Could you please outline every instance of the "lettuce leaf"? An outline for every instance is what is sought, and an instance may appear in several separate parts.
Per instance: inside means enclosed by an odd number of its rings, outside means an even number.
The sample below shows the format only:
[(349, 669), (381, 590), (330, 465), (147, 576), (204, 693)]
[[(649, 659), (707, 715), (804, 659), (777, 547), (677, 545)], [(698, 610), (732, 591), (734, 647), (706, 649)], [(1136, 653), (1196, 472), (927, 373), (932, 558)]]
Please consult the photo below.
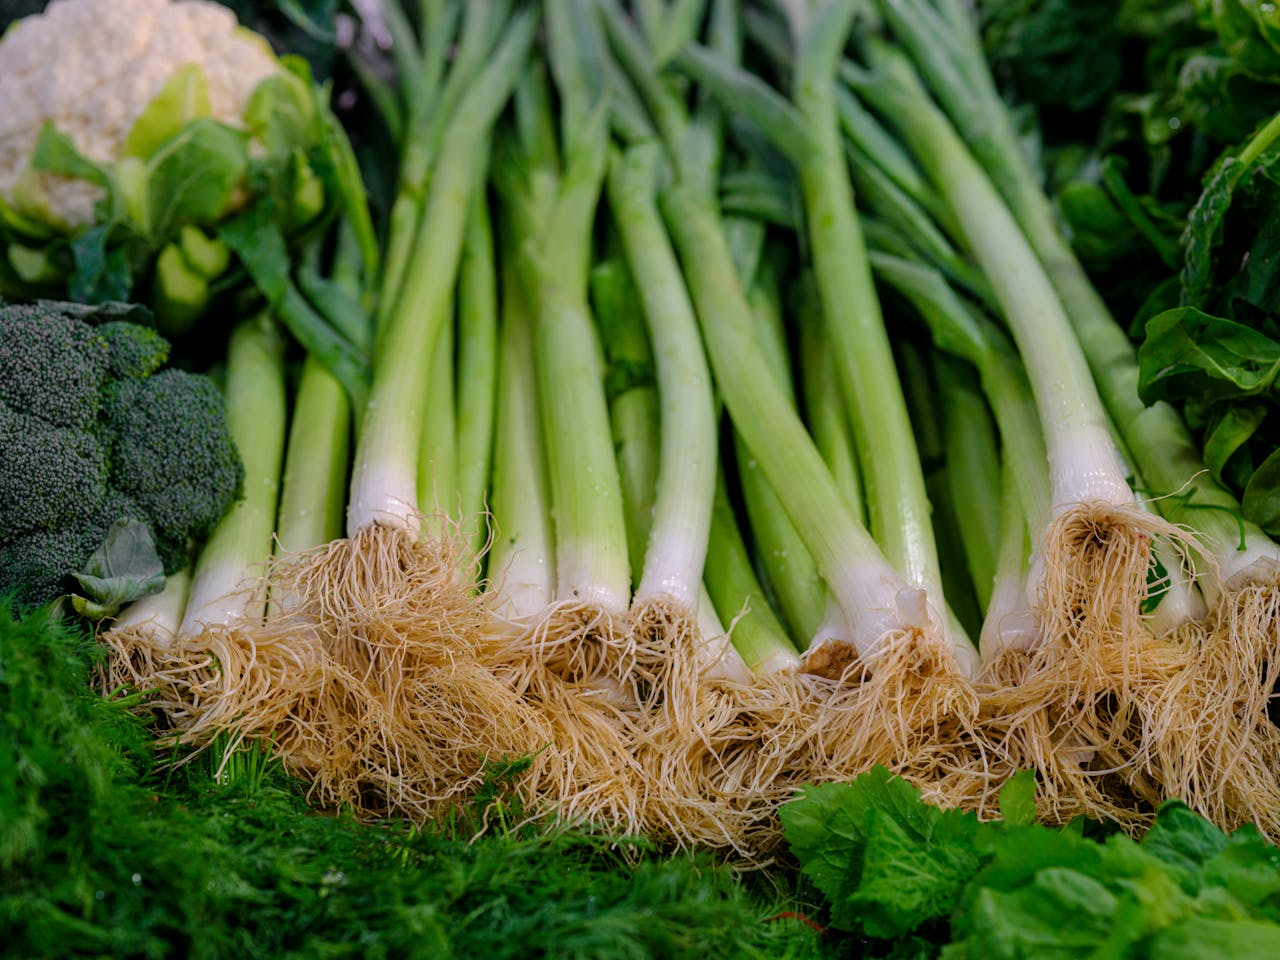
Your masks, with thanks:
[(865, 955), (941, 956), (950, 960), (1009, 958), (1280, 956), (1280, 853), (1249, 826), (1229, 836), (1179, 802), (1166, 803), (1141, 842), (1114, 831), (1097, 838), (1075, 828), (1058, 830), (1032, 822), (1034, 777), (1029, 771), (1012, 779), (1001, 793), (1002, 821), (982, 822), (972, 814), (929, 806), (913, 786), (878, 767), (851, 782), (808, 787), (779, 811), (787, 842), (806, 876), (825, 899), (830, 927), (871, 941)]

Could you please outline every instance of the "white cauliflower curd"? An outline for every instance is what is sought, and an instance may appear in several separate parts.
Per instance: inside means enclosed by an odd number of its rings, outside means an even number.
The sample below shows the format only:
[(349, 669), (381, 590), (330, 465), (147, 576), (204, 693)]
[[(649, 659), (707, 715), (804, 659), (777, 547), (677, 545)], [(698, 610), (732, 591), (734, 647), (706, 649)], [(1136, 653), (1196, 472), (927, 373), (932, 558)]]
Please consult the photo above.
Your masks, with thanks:
[(30, 211), (36, 197), (43, 218), (73, 229), (94, 222), (94, 202), (104, 191), (87, 180), (68, 178), (30, 169), (38, 136), (48, 120), (69, 137), (85, 158), (106, 165), (118, 160), (134, 122), (180, 68), (196, 65), (203, 69), (210, 117), (241, 128), (245, 106), (258, 83), (283, 69), (264, 38), (239, 26), (231, 10), (208, 0), (53, 0), (43, 13), (16, 21), (0, 40), (0, 197), (17, 209)]

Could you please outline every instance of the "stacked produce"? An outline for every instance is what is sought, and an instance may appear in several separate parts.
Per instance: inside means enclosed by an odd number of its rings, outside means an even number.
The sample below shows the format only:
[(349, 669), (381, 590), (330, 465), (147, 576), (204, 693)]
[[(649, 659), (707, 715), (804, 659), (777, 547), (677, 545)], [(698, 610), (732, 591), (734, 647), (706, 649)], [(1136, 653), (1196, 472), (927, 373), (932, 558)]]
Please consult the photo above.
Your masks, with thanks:
[[(776, 808), (799, 788), (887, 768), (938, 802), (994, 818), (1010, 777), (1035, 769), (1038, 817), (1056, 825), (1084, 815), (1141, 829), (1173, 798), (1229, 829), (1251, 821), (1273, 838), (1280, 829), (1280, 734), (1266, 713), (1275, 677), (1277, 550), (1264, 500), (1268, 460), (1248, 472), (1236, 453), (1260, 441), (1261, 402), (1208, 405), (1266, 392), (1275, 366), (1263, 334), (1202, 311), (1213, 255), (1193, 246), (1179, 306), (1152, 317), (1140, 351), (1093, 287), (994, 82), (972, 11), (958, 0), (782, 2), (428, 1), (385, 4), (364, 29), (388, 44), (389, 62), (356, 36), (347, 54), (367, 115), (358, 156), (304, 62), (277, 58), (223, 15), (229, 43), (262, 66), (254, 74), (211, 47), (199, 63), (143, 37), (132, 112), (100, 143), (62, 125), (68, 107), (55, 97), (0, 132), (0, 291), (108, 305), (4, 307), (15, 323), (39, 310), (80, 325), (136, 315), (113, 301), (144, 299), (181, 350), (218, 342), (227, 430), (244, 469), (242, 497), (176, 533), (160, 513), (117, 510), (22, 602), (31, 608), (70, 590), (76, 609), (120, 618), (104, 626), (104, 689), (146, 690), (172, 745), (209, 745), (222, 733), (269, 741), (319, 804), (426, 821), (465, 807), (498, 761), (528, 760), (515, 784), (524, 809), (759, 859), (783, 839)], [(37, 49), (66, 18), (147, 18), (154, 37), (207, 3), (59, 1), (6, 33), (0, 51)], [(143, 586), (106, 606), (84, 577), (114, 555), (108, 525), (134, 519), (163, 550)], [(1271, 170), (1275, 119), (1220, 163), (1190, 221), (1213, 233), (1238, 189)], [(1234, 294), (1265, 313), (1265, 281), (1253, 275)], [(242, 88), (222, 103), (224, 71)]]

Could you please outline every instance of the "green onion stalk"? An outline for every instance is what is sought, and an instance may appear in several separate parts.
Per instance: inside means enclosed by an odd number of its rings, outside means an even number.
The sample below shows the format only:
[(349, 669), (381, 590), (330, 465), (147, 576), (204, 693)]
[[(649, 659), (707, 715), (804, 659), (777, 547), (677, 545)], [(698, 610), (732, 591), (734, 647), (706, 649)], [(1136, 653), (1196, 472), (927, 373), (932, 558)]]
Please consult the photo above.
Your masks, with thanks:
[[(1028, 371), (1038, 406), (1051, 468), (1054, 519), (1047, 528), (1030, 527), (1040, 544), (1039, 568), (1030, 579), (1042, 619), (1041, 641), (1023, 685), (1027, 704), (1037, 700), (1056, 716), (1052, 723), (1067, 757), (1076, 753), (1076, 770), (1064, 761), (1049, 775), (1075, 776), (1084, 760), (1113, 765), (1137, 793), (1153, 797), (1176, 793), (1203, 809), (1230, 817), (1262, 815), (1274, 798), (1275, 780), (1265, 772), (1280, 754), (1280, 740), (1265, 711), (1272, 684), (1267, 623), (1273, 622), (1274, 582), (1240, 592), (1216, 618), (1220, 640), (1186, 624), (1172, 642), (1152, 636), (1162, 626), (1148, 611), (1161, 594), (1160, 565), (1184, 566), (1188, 535), (1136, 503), (1121, 454), (1128, 452), (1148, 490), (1187, 482), (1203, 467), (1172, 409), (1143, 408), (1137, 396), (1131, 349), (1088, 317), (1088, 300), (1063, 280), (1068, 271), (1032, 246), (1036, 232), (1019, 223), (902, 53), (867, 38), (871, 72), (848, 66), (845, 78), (896, 128), (962, 225), (965, 241), (983, 268)], [(1125, 816), (1109, 798), (1081, 785), (1085, 808), (1106, 816)], [(1209, 506), (1220, 536), (1239, 544), (1239, 526), (1229, 512)], [(1228, 507), (1209, 490), (1198, 490), (1192, 502)], [(1170, 586), (1185, 598), (1195, 599), (1178, 574)], [(945, 84), (934, 78), (935, 92), (946, 101)], [(1201, 588), (1213, 596), (1212, 578), (1201, 578)], [(1122, 433), (1123, 451), (1111, 434), (1113, 427)]]
[(488, 563), (490, 604), (500, 618), (516, 623), (529, 622), (552, 603), (555, 565), (545, 455), (537, 406), (537, 394), (533, 364), (534, 318), (516, 270), (514, 251), (504, 242), (501, 271), (502, 304), (499, 337), (497, 400), (493, 451), (491, 517), (493, 541)]
[[(315, 637), (322, 643), (321, 694), (300, 698), (284, 687), (274, 697), (297, 707), (288, 720), (300, 753), (292, 758), (311, 775), (316, 796), (372, 815), (396, 811), (421, 819), (463, 802), (484, 778), (487, 758), (532, 753), (551, 739), (547, 729), (484, 659), (484, 612), (460, 561), (472, 544), (424, 516), (419, 479), (429, 400), (447, 379), (449, 399), (466, 395), (433, 366), (454, 329), (454, 305), (465, 299), (458, 288), (463, 255), (485, 169), (493, 126), (525, 69), (538, 23), (533, 11), (521, 11), (487, 26), (474, 77), (459, 86), (451, 110), (444, 95), (434, 104), (432, 124), (438, 124), (420, 208), (401, 269), (388, 250), (380, 276), (364, 279), (379, 292), (367, 400), (351, 402), (355, 441), (345, 505), (345, 538), (309, 543), (330, 533), (309, 525), (329, 516), (327, 500), (306, 495), (307, 471), (290, 473), (292, 490), (311, 505), (282, 512), (280, 537), (289, 548), (306, 550), (272, 580), (288, 603), (254, 635), (258, 650)], [(295, 420), (298, 460), (319, 467), (315, 449), (326, 442), (318, 425), (309, 455), (300, 405)], [(450, 450), (464, 445), (452, 416), (444, 432)], [(407, 70), (398, 79), (401, 91), (430, 78)], [(451, 478), (448, 502), (456, 511), (459, 480)], [(390, 277), (400, 269), (398, 290)]]
[(746, 670), (736, 649), (724, 643), (726, 634), (704, 587), (703, 575), (710, 538), (718, 456), (716, 407), (711, 379), (694, 310), (658, 207), (657, 188), (665, 157), (658, 141), (640, 142), (614, 157), (608, 183), (611, 209), (639, 292), (652, 349), (658, 402), (659, 439), (653, 500), (639, 558), (641, 573), (630, 611), (637, 631), (659, 637), (659, 645), (673, 645), (668, 657), (677, 660), (688, 655), (681, 647), (685, 638), (693, 644), (691, 663), (724, 678), (743, 678)]
[(279, 718), (280, 688), (297, 690), (316, 674), (307, 667), (314, 651), (305, 638), (291, 648), (275, 645), (266, 650), (252, 639), (267, 617), (267, 563), (272, 554), (288, 419), (284, 334), (268, 311), (241, 322), (232, 330), (228, 346), (225, 391), (228, 428), (245, 465), (244, 494), (215, 528), (197, 554), (177, 643), (156, 666), (157, 696), (152, 706), (167, 711), (174, 720), (173, 742), (201, 743), (232, 723), (253, 733)]
[[(953, 0), (894, 0), (879, 4), (887, 22), (978, 159), (988, 169), (1066, 309), (1107, 408), (1157, 508), (1169, 521), (1196, 530), (1199, 547), (1192, 555), (1201, 588), (1210, 607), (1217, 606), (1220, 584), (1244, 586), (1254, 579), (1270, 582), (1280, 555), (1280, 548), (1257, 526), (1241, 519), (1239, 504), (1206, 470), (1187, 428), (1171, 405), (1162, 401), (1146, 406), (1138, 395), (1138, 361), (1134, 347), (1093, 286), (1062, 231), (1039, 178), (1021, 151), (1010, 114), (995, 88), (972, 14)], [(1275, 137), (1280, 125), (1273, 123), (1260, 136)]]
[(377, 342), (369, 401), (361, 416), (347, 517), (347, 535), (354, 537), (377, 528), (398, 529), (416, 535), (420, 528), (418, 482), (420, 448), (433, 359), (442, 329), (449, 322), (468, 213), (489, 143), (489, 131), (518, 80), (533, 40), (534, 17), (520, 13), (512, 17), (485, 67), (462, 96), (446, 124), (402, 284)]
[(546, 4), (550, 69), (559, 99), (559, 130), (550, 106), (552, 96), (539, 72), (528, 76), (517, 94), (515, 122), (494, 175), (514, 232), (511, 238), (523, 286), (533, 311), (533, 360), (554, 543), (554, 584), (552, 601), (531, 626), (538, 665), (562, 677), (584, 680), (600, 687), (627, 685), (634, 660), (633, 640), (626, 622), (631, 594), (624, 505), (606, 398), (602, 347), (589, 300), (589, 272), (594, 250), (593, 225), (604, 184), (608, 154), (608, 115), (603, 98), (605, 87), (588, 29), (594, 20), (577, 0)]
[(382, 110), (384, 120), (398, 147), (397, 190), (388, 218), (385, 243), (386, 253), (379, 293), (378, 328), (384, 329), (396, 308), (413, 255), (434, 172), (451, 116), (493, 53), (513, 5), (507, 0), (478, 0), (464, 4), (453, 0), (425, 0), (420, 5), (421, 37), (413, 31), (399, 0), (384, 5), (399, 83), (390, 91), (367, 70), (360, 72), (372, 94), (375, 104), (385, 104)]
[[(1277, 565), (1280, 549), (1262, 530), (1242, 518), (1238, 501), (1213, 479), (1184, 423), (1168, 403), (1143, 404), (1138, 392), (1139, 369), (1135, 349), (1091, 283), (1058, 225), (1040, 181), (1019, 148), (1010, 117), (995, 88), (971, 12), (953, 0), (894, 0), (880, 5), (889, 25), (975, 153), (988, 168), (1066, 308), (1104, 400), (1157, 510), (1168, 520), (1195, 533), (1189, 562), (1210, 611), (1208, 638), (1178, 644), (1189, 657), (1182, 680), (1154, 686), (1147, 724), (1153, 734), (1145, 748), (1157, 756), (1166, 789), (1220, 822), (1256, 822), (1277, 830), (1274, 767), (1280, 755), (1280, 738), (1268, 714), (1268, 703), (1278, 678), (1273, 646), (1277, 619)], [(1280, 122), (1272, 120), (1244, 148), (1243, 157), (1253, 156), (1280, 133)], [(1171, 562), (1186, 551), (1178, 545)]]
[(1048, 641), (1072, 644), (1085, 663), (1105, 674), (1122, 667), (1108, 661), (1125, 641), (1140, 642), (1146, 631), (1141, 614), (1153, 535), (1175, 531), (1138, 507), (1104, 407), (1068, 317), (1046, 273), (995, 188), (943, 114), (929, 98), (909, 61), (899, 52), (869, 36), (865, 44), (872, 69), (847, 74), (864, 98), (893, 124), (960, 223), (966, 243), (986, 275), (1025, 366), (1036, 401), (1050, 469), (1053, 520), (1036, 534), (1042, 545), (1035, 559), (1044, 566), (1032, 578)]
[[(795, 164), (799, 177), (816, 280), (840, 370), (842, 386), (858, 446), (872, 540), (855, 517), (844, 511), (840, 521), (807, 532), (798, 509), (787, 508), (850, 620), (853, 650), (819, 648), (808, 652), (809, 667), (838, 674), (853, 656), (872, 663), (884, 637), (906, 626), (910, 634), (937, 644), (938, 670), (969, 677), (977, 674), (977, 651), (947, 615), (921, 468), (866, 259), (864, 242), (855, 212), (836, 106), (836, 68), (853, 20), (852, 2), (823, 3), (809, 20), (796, 5), (792, 25), (797, 51), (793, 80), (793, 104), (758, 80), (702, 47), (688, 47), (677, 62), (737, 110), (744, 111)], [(683, 210), (693, 199), (687, 190), (671, 195), (681, 197), (681, 212), (670, 215), (679, 243), (694, 242), (687, 225), (699, 220)], [(870, 570), (885, 559), (896, 569), (891, 582), (904, 584), (886, 604), (886, 580)], [(830, 509), (842, 505), (824, 464), (819, 463), (825, 482), (801, 484), (816, 491), (831, 486), (833, 495), (822, 497)], [(686, 270), (693, 273), (692, 246), (686, 246)], [(734, 420), (745, 431), (744, 418)]]
[[(666, 116), (642, 117), (630, 129), (632, 143), (616, 157), (610, 177), (611, 206), (627, 260), (641, 290), (645, 318), (654, 346), (656, 378), (661, 405), (661, 449), (654, 451), (658, 463), (654, 510), (645, 543), (637, 600), (641, 610), (665, 595), (701, 620), (697, 659), (720, 679), (744, 679), (747, 675), (740, 649), (724, 649), (722, 624), (735, 623), (753, 590), (761, 604), (766, 604), (753, 575), (745, 588), (741, 577), (727, 577), (725, 571), (732, 568), (727, 527), (713, 537), (712, 510), (718, 454), (715, 401), (694, 307), (659, 208), (658, 193), (671, 163), (654, 126), (677, 121), (683, 107), (672, 100)], [(651, 88), (659, 85), (644, 44), (616, 3), (600, 4), (606, 31), (626, 74), (642, 77)], [(747, 643), (752, 661), (762, 665), (794, 664), (795, 652), (781, 631), (765, 631), (759, 637), (781, 641), (773, 652)], [(651, 37), (666, 30), (679, 30), (686, 39), (694, 35), (676, 9), (653, 5), (645, 25)], [(622, 73), (618, 73), (616, 94), (635, 95)], [(745, 640), (756, 617), (751, 615), (740, 636)], [(716, 149), (713, 137), (694, 149)], [(725, 21), (725, 11), (718, 10), (712, 21)], [(666, 94), (659, 94), (656, 102), (661, 112)], [(709, 563), (715, 570), (702, 577)]]
[[(898, 573), (861, 523), (810, 436), (790, 394), (776, 376), (742, 280), (740, 258), (721, 214), (718, 192), (722, 140), (718, 102), (702, 90), (692, 115), (655, 71), (652, 59), (619, 18), (607, 17), (611, 42), (653, 119), (672, 166), (671, 182), (661, 191), (660, 204), (693, 303), (721, 400), (750, 457), (756, 460), (845, 617), (850, 644), (824, 644), (820, 658), (808, 653), (804, 672), (760, 677), (720, 714), (709, 710), (701, 733), (707, 752), (689, 751), (682, 758), (695, 772), (696, 790), (714, 790), (730, 824), (743, 797), (767, 798), (801, 781), (842, 776), (869, 763), (884, 762), (912, 775), (939, 733), (939, 725), (970, 714), (975, 701), (924, 591)], [(737, 11), (733, 3), (714, 4), (709, 54), (735, 71)], [(772, 632), (779, 658), (795, 651), (779, 631), (761, 631), (762, 641)], [(753, 665), (771, 661), (771, 652), (756, 648), (742, 657)]]
[[(1022, 363), (1006, 334), (981, 309), (961, 297), (936, 268), (874, 249), (869, 256), (877, 279), (911, 305), (925, 323), (937, 348), (974, 366), (984, 395), (997, 425), (1002, 457), (1018, 465), (1012, 476), (1016, 489), (1004, 491), (1000, 513), (1019, 506), (1022, 530), (1042, 530), (1050, 519), (1051, 487), (1044, 440), (1035, 403)], [(997, 671), (1000, 654), (1009, 649), (1031, 651), (1040, 641), (1039, 633), (1026, 627), (1034, 618), (1034, 592), (1029, 582), (1030, 568), (997, 564), (998, 578), (988, 586), (992, 598), (1000, 597), (997, 614), (985, 616), (980, 646), (985, 669)], [(1033, 568), (1038, 539), (1029, 541), (1028, 565)], [(981, 539), (983, 529), (969, 529), (967, 540)], [(1008, 525), (1002, 520), (999, 526), (1001, 542)], [(994, 525), (982, 524), (991, 540)], [(1016, 592), (1021, 590), (1021, 602), (1014, 602)]]
[(194, 568), (190, 593), (180, 632), (184, 636), (198, 635), (205, 626), (230, 626), (242, 620), (259, 621), (265, 617), (267, 596), (260, 580), (267, 560), (272, 554), (287, 425), (287, 390), (285, 380), (285, 339), (269, 314), (261, 314), (238, 324), (229, 339), (225, 393), (228, 427), (245, 464), (244, 495), (219, 523), (201, 549)]
[[(795, 309), (800, 322), (800, 341), (805, 418), (812, 436), (849, 508), (861, 522), (866, 523), (865, 506), (853, 432), (843, 400), (834, 351), (830, 344), (817, 293), (810, 275), (800, 285), (800, 292)], [(830, 642), (847, 642), (847, 622), (834, 597), (826, 590), (825, 609), (822, 621), (810, 640), (810, 646)]]
[[(773, 600), (794, 641), (807, 649), (819, 638), (843, 633), (842, 615), (830, 620), (831, 599), (816, 564), (766, 476), (761, 463), (751, 454), (740, 431), (735, 430), (733, 440), (735, 466), (754, 546), (754, 554), (766, 591)], [(739, 276), (750, 302), (758, 343), (766, 352), (771, 374), (794, 408), (795, 395), (778, 273), (771, 259), (761, 259), (754, 273), (742, 263), (740, 240), (744, 233), (742, 217), (726, 218), (726, 230), (739, 267)], [(758, 225), (757, 258), (764, 239), (762, 225)]]
[[(696, 525), (695, 535), (706, 538), (705, 556), (697, 557), (695, 551), (685, 551), (691, 563), (702, 565), (707, 596), (721, 623), (732, 625), (747, 611), (741, 630), (729, 630), (739, 660), (763, 667), (795, 665), (795, 649), (771, 613), (765, 629), (753, 629), (770, 610), (745, 554), (736, 520), (722, 510), (719, 523), (713, 522), (714, 489), (701, 488), (706, 462), (716, 463), (717, 444), (714, 423), (710, 433), (700, 432), (699, 444), (710, 443), (710, 453), (703, 446), (692, 468), (701, 501), (679, 491), (679, 483), (667, 483), (666, 492), (683, 500), (679, 508), (707, 518), (708, 526)], [(691, 154), (702, 153), (713, 159), (720, 149), (718, 123), (709, 113), (698, 128), (690, 128), (683, 104), (657, 75), (650, 50), (615, 2), (600, 3), (599, 7), (611, 47), (622, 68), (616, 84), (634, 83), (648, 114), (628, 154), (650, 165), (660, 163), (663, 177), (672, 162), (670, 144), (683, 142)], [(668, 299), (687, 302), (702, 325), (664, 219), (654, 222), (655, 207), (661, 210), (657, 171), (647, 171), (642, 188), (632, 195), (632, 207), (639, 219), (618, 227), (632, 238), (623, 244), (631, 269), (638, 276), (649, 274)], [(736, 19), (736, 12), (718, 3), (712, 15), (712, 23), (720, 25), (721, 40), (736, 46), (735, 30), (722, 26)], [(661, 468), (673, 481), (684, 467), (668, 458), (661, 461)], [(663, 324), (665, 319), (648, 315), (659, 304), (647, 302), (645, 322)], [(703, 383), (692, 383), (694, 394), (705, 398)], [(655, 570), (670, 561), (654, 553)], [(715, 178), (709, 170), (707, 186), (710, 191)], [(690, 129), (690, 140), (683, 140), (684, 130)], [(702, 432), (706, 427), (697, 422), (693, 427)], [(645, 258), (638, 269), (635, 257)], [(656, 4), (650, 18), (659, 14)], [(704, 356), (700, 345), (696, 357)]]
[(489, 547), (490, 533), (486, 514), (493, 450), (498, 377), (498, 281), (487, 182), (480, 185), (474, 195), (465, 238), (459, 278), (457, 332), (456, 463), (460, 522), (471, 543), (470, 558), (477, 566)]

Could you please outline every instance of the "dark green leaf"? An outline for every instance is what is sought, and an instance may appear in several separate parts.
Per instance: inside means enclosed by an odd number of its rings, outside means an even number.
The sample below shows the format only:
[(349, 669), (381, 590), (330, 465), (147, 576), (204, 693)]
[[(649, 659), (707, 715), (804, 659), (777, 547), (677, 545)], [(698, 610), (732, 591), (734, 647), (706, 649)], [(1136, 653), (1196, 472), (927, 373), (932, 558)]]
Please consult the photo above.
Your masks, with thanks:
[(890, 812), (874, 809), (864, 819), (867, 841), (863, 855), (863, 870), (857, 890), (847, 897), (833, 902), (832, 924), (845, 929), (861, 929), (873, 937), (890, 938), (901, 936), (931, 920), (947, 916), (954, 907), (965, 885), (984, 863), (984, 857), (968, 838), (942, 838), (918, 833)]
[(112, 242), (113, 225), (104, 224), (83, 232), (72, 239), (70, 246), (73, 262), (73, 270), (68, 280), (68, 295), (72, 300), (88, 304), (98, 304), (108, 301), (125, 301), (129, 299), (133, 288), (133, 271), (126, 245)]
[(940, 810), (921, 801), (918, 789), (879, 766), (847, 784), (827, 784), (809, 788), (779, 811), (785, 834), (804, 871), (831, 902), (833, 926), (863, 930), (876, 936), (897, 936), (951, 911), (968, 879), (979, 869), (987, 856), (975, 843), (982, 826), (973, 814)]
[(1139, 350), (1139, 390), (1144, 402), (1191, 397), (1213, 400), (1252, 396), (1269, 393), (1280, 370), (1280, 343), (1245, 325), (1207, 314), (1193, 307), (1183, 307), (1167, 311), (1151, 319), (1146, 325), (1146, 338)]
[(1266, 419), (1268, 409), (1264, 403), (1243, 401), (1226, 406), (1221, 415), (1205, 434), (1203, 459), (1217, 481), (1226, 482), (1225, 476), (1229, 462), (1239, 449), (1244, 446)]
[(1266, 531), (1273, 534), (1280, 530), (1280, 449), (1274, 449), (1254, 470), (1247, 483), (1241, 500), (1241, 504), (1245, 517), (1262, 527)]

